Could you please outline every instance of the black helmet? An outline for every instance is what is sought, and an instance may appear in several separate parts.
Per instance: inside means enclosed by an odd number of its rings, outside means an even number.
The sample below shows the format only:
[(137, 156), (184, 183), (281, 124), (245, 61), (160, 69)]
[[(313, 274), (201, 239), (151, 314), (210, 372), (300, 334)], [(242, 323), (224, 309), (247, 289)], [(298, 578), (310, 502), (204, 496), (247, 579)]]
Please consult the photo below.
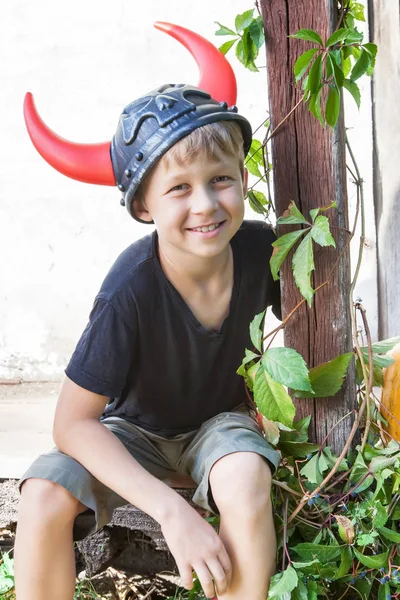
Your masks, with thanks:
[(235, 121), (240, 127), (244, 142), (244, 153), (247, 154), (251, 144), (252, 135), (251, 126), (245, 118), (238, 114), (236, 106), (228, 107), (227, 103), (214, 101), (209, 94), (193, 86), (180, 84), (167, 84), (130, 103), (121, 114), (116, 133), (111, 142), (111, 157), (115, 178), (119, 189), (123, 194), (121, 204), (125, 205), (132, 216), (137, 218), (132, 210), (132, 201), (137, 190), (144, 178), (163, 155), (179, 140), (201, 126), (218, 121)]

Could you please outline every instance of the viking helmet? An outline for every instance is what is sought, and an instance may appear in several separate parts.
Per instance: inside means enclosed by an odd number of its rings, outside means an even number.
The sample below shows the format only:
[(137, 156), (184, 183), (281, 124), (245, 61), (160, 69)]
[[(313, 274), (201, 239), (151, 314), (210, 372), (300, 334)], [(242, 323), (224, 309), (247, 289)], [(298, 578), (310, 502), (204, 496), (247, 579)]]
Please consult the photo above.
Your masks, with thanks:
[(100, 144), (77, 144), (63, 139), (48, 128), (37, 113), (32, 94), (28, 93), (25, 98), (24, 109), (25, 120), (30, 137), (37, 150), (48, 163), (65, 175), (81, 181), (103, 185), (117, 185), (122, 195), (121, 202), (132, 216), (138, 220), (132, 209), (132, 200), (141, 182), (161, 157), (179, 140), (201, 126), (218, 121), (236, 121), (243, 135), (245, 155), (250, 148), (252, 135), (250, 123), (238, 114), (236, 106), (236, 81), (233, 71), (224, 56), (209, 42), (200, 36), (184, 28), (164, 23), (156, 23), (156, 27), (170, 34), (183, 44), (194, 56), (200, 68), (201, 77), (198, 87), (181, 84), (167, 84), (130, 103), (122, 112), (116, 132), (111, 142)]

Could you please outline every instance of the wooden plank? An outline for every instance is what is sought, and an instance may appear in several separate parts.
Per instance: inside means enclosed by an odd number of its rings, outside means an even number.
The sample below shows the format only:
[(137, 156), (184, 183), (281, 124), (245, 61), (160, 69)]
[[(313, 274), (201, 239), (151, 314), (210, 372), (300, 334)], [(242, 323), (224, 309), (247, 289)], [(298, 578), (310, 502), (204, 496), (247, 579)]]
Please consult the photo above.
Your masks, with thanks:
[(382, 339), (400, 334), (400, 278), (398, 274), (400, 258), (400, 239), (398, 231), (400, 220), (400, 113), (399, 109), (400, 85), (399, 60), (400, 46), (400, 4), (391, 0), (373, 0), (370, 5), (371, 38), (379, 47), (373, 82), (374, 156), (374, 194), (377, 229), (379, 307), (379, 337)]

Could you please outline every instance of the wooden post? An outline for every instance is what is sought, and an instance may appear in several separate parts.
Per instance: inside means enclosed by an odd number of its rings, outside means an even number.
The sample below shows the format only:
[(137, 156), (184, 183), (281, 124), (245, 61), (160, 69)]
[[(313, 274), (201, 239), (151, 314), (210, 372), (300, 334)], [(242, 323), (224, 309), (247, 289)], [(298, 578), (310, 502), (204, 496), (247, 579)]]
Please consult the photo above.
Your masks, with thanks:
[[(351, 350), (352, 343), (350, 309), (348, 297), (350, 282), (349, 251), (344, 248), (349, 238), (348, 227), (345, 158), (344, 130), (343, 119), (334, 130), (322, 126), (302, 103), (279, 129), (272, 139), (273, 171), (276, 208), (279, 217), (292, 199), (307, 218), (309, 209), (328, 204), (336, 199), (338, 208), (327, 213), (338, 249), (315, 247), (315, 274), (312, 281), (314, 289), (327, 279), (340, 253), (344, 253), (330, 279), (330, 283), (315, 295), (311, 309), (304, 304), (285, 327), (285, 344), (299, 351), (310, 367), (332, 359), (339, 354)], [(311, 47), (309, 43), (287, 37), (302, 28), (315, 29), (324, 40), (334, 29), (336, 2), (316, 0), (261, 0), (260, 4), (266, 36), (268, 91), (272, 131), (273, 131), (301, 98), (301, 91), (295, 86), (293, 67), (298, 55)], [(309, 437), (320, 443), (338, 420), (356, 406), (354, 385), (348, 385), (334, 398), (296, 401), (298, 418), (311, 414), (313, 418)], [(281, 270), (281, 285), (283, 301), (283, 316), (287, 315), (301, 299), (292, 275), (290, 256)], [(338, 452), (345, 444), (353, 421), (350, 417), (336, 427), (327, 442)], [(290, 231), (286, 226), (279, 234)]]

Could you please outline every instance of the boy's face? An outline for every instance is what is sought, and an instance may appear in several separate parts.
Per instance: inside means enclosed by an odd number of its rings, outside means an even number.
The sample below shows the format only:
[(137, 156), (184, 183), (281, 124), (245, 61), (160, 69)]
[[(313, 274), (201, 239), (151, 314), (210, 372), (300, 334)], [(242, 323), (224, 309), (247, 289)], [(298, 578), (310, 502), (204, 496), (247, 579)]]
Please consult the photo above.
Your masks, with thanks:
[(217, 159), (210, 159), (204, 156), (198, 156), (192, 162), (181, 165), (172, 160), (161, 160), (153, 169), (150, 176), (146, 182), (143, 202), (136, 201), (133, 208), (141, 219), (149, 221), (153, 220), (157, 228), (160, 244), (163, 250), (190, 254), (200, 258), (213, 258), (223, 253), (240, 226), (244, 216), (244, 199), (247, 189), (247, 171), (242, 179), (238, 158), (224, 155)]

